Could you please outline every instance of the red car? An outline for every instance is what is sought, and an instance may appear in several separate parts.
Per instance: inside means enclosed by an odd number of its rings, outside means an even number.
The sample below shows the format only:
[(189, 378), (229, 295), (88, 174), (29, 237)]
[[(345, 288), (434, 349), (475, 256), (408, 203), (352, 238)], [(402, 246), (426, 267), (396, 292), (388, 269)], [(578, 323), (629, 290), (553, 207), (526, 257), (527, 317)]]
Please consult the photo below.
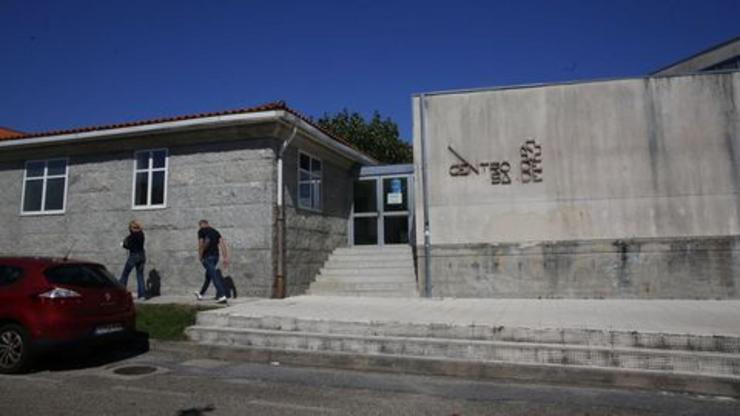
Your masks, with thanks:
[(50, 347), (58, 347), (80, 341), (105, 339), (113, 335), (123, 335), (133, 333), (135, 325), (135, 312), (132, 297), (102, 265), (89, 262), (62, 259), (21, 257), (7, 258), (0, 257), (0, 373), (16, 373), (27, 369), (35, 354)]

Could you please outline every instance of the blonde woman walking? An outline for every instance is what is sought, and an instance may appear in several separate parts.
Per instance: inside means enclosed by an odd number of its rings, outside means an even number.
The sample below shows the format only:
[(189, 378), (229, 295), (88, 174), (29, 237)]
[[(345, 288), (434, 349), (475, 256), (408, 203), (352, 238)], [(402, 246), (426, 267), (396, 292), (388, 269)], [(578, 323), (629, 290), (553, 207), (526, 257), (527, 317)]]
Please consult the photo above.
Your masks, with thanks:
[(129, 235), (123, 241), (122, 246), (129, 251), (128, 257), (121, 275), (120, 280), (121, 284), (126, 288), (129, 275), (132, 269), (136, 268), (137, 288), (137, 295), (138, 299), (146, 299), (146, 295), (144, 277), (144, 267), (146, 260), (144, 246), (145, 237), (140, 223), (136, 219), (129, 222)]

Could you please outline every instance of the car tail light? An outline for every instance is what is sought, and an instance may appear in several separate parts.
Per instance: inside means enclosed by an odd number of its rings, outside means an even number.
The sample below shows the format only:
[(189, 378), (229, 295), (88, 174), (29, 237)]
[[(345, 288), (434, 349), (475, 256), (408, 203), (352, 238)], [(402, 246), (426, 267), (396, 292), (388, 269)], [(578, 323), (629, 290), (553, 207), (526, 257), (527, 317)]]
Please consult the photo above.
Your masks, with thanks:
[(48, 299), (64, 299), (75, 298), (79, 298), (82, 296), (77, 292), (69, 289), (61, 288), (52, 288), (54, 289), (42, 293), (38, 295), (38, 297)]

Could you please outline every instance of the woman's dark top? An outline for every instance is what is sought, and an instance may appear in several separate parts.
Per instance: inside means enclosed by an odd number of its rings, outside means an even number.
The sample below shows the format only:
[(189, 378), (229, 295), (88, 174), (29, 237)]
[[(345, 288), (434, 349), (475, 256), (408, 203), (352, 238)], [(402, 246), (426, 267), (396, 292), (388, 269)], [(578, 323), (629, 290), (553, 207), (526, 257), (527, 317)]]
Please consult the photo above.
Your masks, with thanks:
[(144, 253), (144, 235), (143, 231), (131, 231), (128, 237), (127, 246), (128, 250), (132, 253)]

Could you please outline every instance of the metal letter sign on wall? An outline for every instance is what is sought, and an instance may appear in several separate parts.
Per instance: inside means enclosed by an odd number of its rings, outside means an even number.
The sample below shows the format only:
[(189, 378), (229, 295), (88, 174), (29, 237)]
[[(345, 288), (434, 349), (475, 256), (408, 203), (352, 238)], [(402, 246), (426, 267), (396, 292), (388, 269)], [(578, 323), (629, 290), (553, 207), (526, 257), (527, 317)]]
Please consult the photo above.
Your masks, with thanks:
[[(473, 173), (478, 176), (482, 173), (489, 176), (492, 185), (508, 185), (512, 183), (510, 174), (511, 166), (507, 160), (499, 161), (480, 162), (476, 165), (469, 162), (450, 146), (448, 146), (448, 150), (458, 159), (459, 163), (452, 164), (449, 169), (449, 174), (454, 177), (463, 176), (467, 176)], [(538, 182), (542, 182), (543, 178), (542, 159), (542, 149), (541, 145), (537, 144), (534, 139), (529, 139), (520, 147), (520, 159), (521, 179), (522, 183)]]
[(531, 139), (526, 141), (524, 145), (520, 147), (521, 167), (521, 178), (523, 183), (536, 182), (540, 182), (543, 180), (542, 173), (542, 150), (541, 145), (536, 144), (535, 140)]

